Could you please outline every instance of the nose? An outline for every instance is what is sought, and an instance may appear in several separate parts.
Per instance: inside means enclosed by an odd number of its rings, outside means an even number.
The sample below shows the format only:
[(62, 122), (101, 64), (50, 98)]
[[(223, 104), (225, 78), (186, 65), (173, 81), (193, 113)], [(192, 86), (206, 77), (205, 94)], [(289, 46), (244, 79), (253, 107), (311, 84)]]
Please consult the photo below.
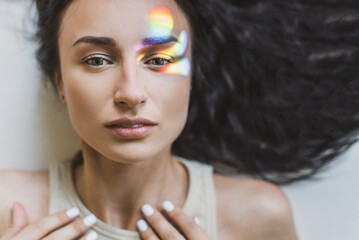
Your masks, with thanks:
[(123, 64), (121, 76), (116, 79), (114, 99), (115, 103), (132, 108), (144, 103), (148, 99), (144, 88), (144, 82), (139, 79), (137, 74), (137, 70), (135, 65), (130, 66), (129, 64)]

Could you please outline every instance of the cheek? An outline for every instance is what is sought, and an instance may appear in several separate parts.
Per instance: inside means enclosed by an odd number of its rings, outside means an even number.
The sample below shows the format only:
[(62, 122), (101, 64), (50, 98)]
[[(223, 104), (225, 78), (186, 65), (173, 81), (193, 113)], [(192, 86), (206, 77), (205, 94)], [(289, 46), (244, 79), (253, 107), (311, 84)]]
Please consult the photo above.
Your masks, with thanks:
[(187, 115), (188, 104), (189, 100), (189, 88), (186, 83), (184, 86), (178, 87), (174, 93), (168, 96), (169, 102), (165, 103), (167, 108), (169, 109), (173, 116), (180, 115)]
[[(154, 99), (156, 105), (160, 107), (160, 111), (162, 112), (162, 116), (167, 123), (172, 124), (176, 123), (180, 125), (184, 125), (185, 120), (186, 122), (188, 108), (190, 89), (190, 77), (180, 77), (178, 76), (165, 82), (160, 85), (162, 86), (157, 86), (157, 94), (152, 94), (151, 98)], [(159, 94), (158, 89), (162, 89)]]
[(95, 123), (99, 120), (94, 118), (100, 115), (102, 110), (105, 103), (106, 95), (109, 91), (109, 84), (104, 84), (104, 82), (107, 78), (105, 76), (101, 76), (101, 81), (99, 81), (99, 77), (94, 74), (84, 74), (84, 72), (73, 70), (67, 70), (65, 77), (64, 75), (65, 83), (65, 91), (67, 91), (67, 105), (70, 118), (75, 128), (79, 130), (80, 126), (85, 126), (89, 127), (90, 123)]

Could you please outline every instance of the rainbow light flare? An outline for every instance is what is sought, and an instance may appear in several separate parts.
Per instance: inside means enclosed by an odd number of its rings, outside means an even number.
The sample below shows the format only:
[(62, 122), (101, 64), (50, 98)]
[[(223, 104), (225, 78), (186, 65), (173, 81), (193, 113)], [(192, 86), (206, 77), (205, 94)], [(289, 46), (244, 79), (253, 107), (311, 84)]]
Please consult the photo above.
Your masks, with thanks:
[[(188, 36), (186, 31), (184, 29), (180, 34), (177, 42), (172, 46), (162, 51), (166, 54), (177, 58), (178, 58), (184, 55), (187, 49), (188, 45)], [(156, 44), (156, 41), (153, 41), (155, 42), (149, 44), (149, 43), (142, 44), (141, 46), (136, 46), (136, 51), (138, 51), (146, 47), (151, 46)], [(140, 60), (144, 55), (145, 54), (141, 54), (137, 59), (137, 61), (141, 61)]]
[(163, 73), (172, 74), (177, 74), (182, 75), (188, 77), (191, 71), (190, 60), (186, 57), (179, 61), (171, 64), (169, 64), (161, 69), (159, 72)]
[(169, 48), (165, 50), (166, 54), (171, 55), (177, 58), (178, 57), (180, 57), (184, 55), (187, 49), (188, 45), (188, 38), (187, 33), (184, 29), (180, 34), (178, 40), (179, 41)]
[[(137, 47), (137, 50), (149, 46), (158, 44), (164, 40), (170, 39), (174, 26), (174, 20), (173, 15), (170, 10), (165, 7), (161, 6), (153, 9), (148, 13), (149, 36), (154, 39), (153, 42), (149, 43), (142, 44), (142, 46)], [(158, 70), (159, 73), (173, 74), (177, 74), (188, 77), (191, 71), (191, 67), (190, 60), (186, 57), (184, 57), (188, 46), (188, 36), (187, 31), (183, 30), (178, 37), (178, 41), (172, 46), (168, 48), (161, 51), (161, 53), (172, 56), (177, 60), (173, 63), (169, 63)], [(145, 54), (141, 54), (137, 59), (139, 63)]]
[(165, 37), (170, 36), (174, 27), (174, 19), (172, 14), (170, 10), (165, 7), (161, 6), (160, 6), (151, 10), (148, 15), (148, 20), (150, 28), (149, 33), (150, 36), (154, 36), (158, 37), (161, 36)]

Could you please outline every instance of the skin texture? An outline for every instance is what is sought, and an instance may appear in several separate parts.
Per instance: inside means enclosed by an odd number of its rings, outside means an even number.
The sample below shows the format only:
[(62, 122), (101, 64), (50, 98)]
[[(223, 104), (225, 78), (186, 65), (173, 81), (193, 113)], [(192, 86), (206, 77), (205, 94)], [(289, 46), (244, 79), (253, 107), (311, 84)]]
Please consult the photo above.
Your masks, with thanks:
[[(183, 166), (173, 159), (170, 151), (172, 142), (179, 136), (186, 122), (191, 84), (191, 76), (160, 73), (153, 70), (151, 64), (138, 64), (137, 59), (141, 54), (150, 55), (152, 50), (159, 51), (165, 47), (135, 51), (136, 47), (146, 35), (148, 26), (146, 17), (148, 12), (155, 7), (164, 6), (172, 11), (175, 25), (172, 33), (176, 38), (184, 29), (190, 36), (190, 27), (184, 15), (173, 1), (157, 0), (140, 0), (137, 5), (125, 0), (109, 0), (105, 3), (94, 0), (77, 0), (72, 3), (66, 11), (61, 25), (59, 40), (59, 47), (61, 70), (57, 75), (57, 84), (60, 95), (64, 95), (71, 122), (80, 137), (84, 158), (84, 164), (75, 169), (75, 184), (82, 201), (98, 218), (113, 226), (130, 230), (136, 230), (136, 222), (143, 216), (139, 210), (144, 203), (149, 203), (156, 209), (160, 209), (163, 200), (169, 200), (179, 208), (183, 206), (188, 188), (187, 173)], [(219, 239), (260, 239), (296, 239), (290, 207), (285, 195), (274, 185), (260, 181), (233, 179), (218, 175), (214, 176), (217, 198), (217, 206)], [(31, 223), (47, 215), (48, 197), (48, 171), (30, 173), (11, 171), (0, 172), (0, 194), (8, 193), (0, 204), (0, 237), (10, 222), (9, 213), (13, 201), (19, 201), (23, 203)], [(108, 122), (123, 116), (133, 117), (138, 116), (147, 118), (157, 123), (151, 134), (143, 138), (129, 141), (115, 137), (105, 126)], [(112, 46), (84, 43), (73, 45), (76, 41), (85, 36), (107, 37), (114, 40), (116, 46)], [(92, 55), (104, 58), (103, 66), (96, 67), (82, 60)], [(185, 56), (191, 59), (191, 38)], [(19, 189), (16, 194), (9, 189)], [(5, 186), (4, 182), (11, 183)]]
[[(184, 169), (171, 158), (170, 145), (178, 136), (182, 130), (187, 117), (190, 87), (190, 77), (170, 74), (161, 74), (137, 63), (137, 59), (140, 54), (134, 50), (144, 37), (148, 26), (146, 16), (151, 9), (159, 5), (163, 5), (172, 11), (176, 24), (173, 33), (176, 37), (184, 29), (190, 31), (189, 27), (174, 2), (158, 1), (143, 1), (139, 7), (127, 1), (111, 1), (107, 4), (98, 4), (98, 1), (86, 1), (74, 1), (65, 13), (59, 38), (59, 46), (61, 69), (61, 76), (58, 80), (60, 94), (65, 96), (71, 122), (82, 140), (85, 165), (76, 171), (77, 185), (81, 198), (98, 217), (116, 226), (134, 229), (135, 223), (140, 216), (138, 209), (146, 202), (156, 204), (169, 197), (179, 205), (183, 205), (186, 180)], [(144, 117), (158, 123), (150, 135), (144, 138), (129, 141), (114, 137), (104, 125), (110, 121), (123, 116), (133, 117), (138, 116)], [(71, 47), (79, 39), (88, 35), (113, 38), (117, 46), (113, 47), (83, 43)], [(98, 68), (82, 63), (82, 59), (95, 54), (111, 59), (111, 63)], [(168, 197), (168, 193), (179, 178), (183, 185)], [(126, 183), (119, 190), (118, 183)], [(190, 59), (190, 47), (186, 54)], [(123, 213), (122, 218), (117, 217), (119, 212)], [(150, 55), (151, 51), (146, 51), (144, 55)], [(101, 200), (95, 196), (104, 196)]]

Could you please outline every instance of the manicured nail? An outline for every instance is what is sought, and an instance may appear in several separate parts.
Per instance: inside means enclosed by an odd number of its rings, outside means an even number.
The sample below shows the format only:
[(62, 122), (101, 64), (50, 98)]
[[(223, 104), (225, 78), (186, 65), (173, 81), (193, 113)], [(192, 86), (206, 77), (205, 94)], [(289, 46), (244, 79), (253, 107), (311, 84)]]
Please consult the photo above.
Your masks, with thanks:
[(89, 240), (94, 240), (98, 239), (98, 235), (95, 231), (91, 230), (90, 230), (86, 236), (86, 238), (84, 239)]
[(144, 204), (141, 209), (142, 209), (142, 212), (148, 217), (152, 215), (153, 215), (154, 211), (152, 207), (148, 204)]
[(97, 220), (94, 214), (91, 214), (87, 216), (83, 219), (83, 223), (87, 226), (90, 226), (96, 223)]
[(197, 225), (200, 225), (200, 221), (198, 217), (195, 217), (194, 220)]
[(71, 218), (71, 219), (76, 217), (79, 216), (80, 212), (78, 208), (76, 207), (72, 207), (74, 208), (71, 208), (66, 211), (66, 215), (70, 218)]
[(146, 231), (148, 229), (148, 225), (145, 220), (141, 219), (137, 222), (137, 225), (138, 229), (142, 232)]
[(162, 207), (168, 212), (169, 212), (173, 211), (174, 207), (174, 205), (169, 201), (167, 200), (162, 203)]

